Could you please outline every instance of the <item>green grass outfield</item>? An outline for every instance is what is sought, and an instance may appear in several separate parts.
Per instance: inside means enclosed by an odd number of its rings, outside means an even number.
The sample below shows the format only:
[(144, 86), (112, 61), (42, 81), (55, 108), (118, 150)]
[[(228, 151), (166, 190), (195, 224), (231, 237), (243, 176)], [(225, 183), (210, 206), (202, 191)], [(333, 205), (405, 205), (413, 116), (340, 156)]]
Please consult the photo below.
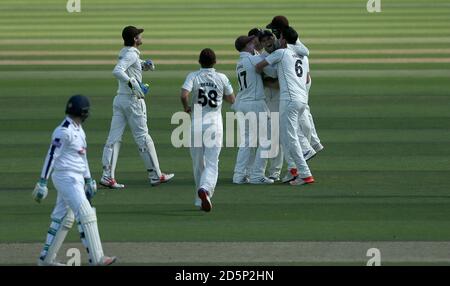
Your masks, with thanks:
[[(120, 34), (123, 26), (130, 24), (145, 28), (142, 58), (152, 57), (158, 69), (143, 76), (153, 89), (147, 101), (150, 133), (155, 141), (162, 170), (177, 174), (172, 183), (153, 188), (147, 183), (144, 167), (129, 131), (125, 134), (116, 175), (128, 188), (118, 192), (101, 189), (95, 199), (102, 239), (106, 242), (283, 242), (310, 241), (450, 241), (450, 21), (450, 4), (446, 1), (404, 0), (382, 1), (382, 13), (367, 13), (365, 0), (273, 1), (186, 1), (103, 0), (81, 1), (82, 13), (67, 13), (64, 1), (1, 0), (0, 12), (0, 243), (43, 243), (55, 198), (53, 186), (48, 197), (40, 206), (31, 199), (31, 191), (39, 177), (52, 132), (64, 116), (64, 105), (70, 95), (77, 93), (88, 95), (92, 102), (92, 115), (84, 126), (88, 139), (90, 165), (95, 179), (100, 177), (102, 148), (108, 133), (112, 109), (112, 102), (117, 86), (111, 72), (122, 43)], [(234, 39), (254, 26), (266, 26), (274, 15), (285, 14), (311, 52), (310, 58), (313, 82), (310, 95), (310, 106), (325, 150), (309, 163), (318, 183), (306, 187), (233, 185), (231, 181), (237, 148), (224, 148), (221, 153), (219, 179), (211, 213), (200, 212), (193, 207), (194, 187), (189, 150), (172, 148), (169, 137), (176, 126), (169, 123), (172, 113), (181, 110), (179, 91), (187, 73), (197, 69), (197, 56), (202, 48), (209, 47), (217, 51), (218, 60), (217, 69), (226, 73), (237, 91), (234, 69), (238, 56), (234, 49)], [(74, 229), (69, 236), (70, 243), (79, 241)], [(38, 254), (33, 252), (30, 264)], [(223, 111), (230, 111), (225, 102)]]

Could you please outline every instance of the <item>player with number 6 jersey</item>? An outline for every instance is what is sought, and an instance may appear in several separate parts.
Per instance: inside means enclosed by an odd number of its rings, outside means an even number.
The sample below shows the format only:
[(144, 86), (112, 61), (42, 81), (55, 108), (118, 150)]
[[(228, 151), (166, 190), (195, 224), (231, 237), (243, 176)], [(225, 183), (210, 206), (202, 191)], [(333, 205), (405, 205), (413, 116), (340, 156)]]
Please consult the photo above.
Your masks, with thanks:
[[(219, 155), (222, 147), (223, 127), (221, 109), (223, 99), (233, 104), (235, 99), (232, 86), (228, 78), (223, 74), (216, 71), (213, 67), (216, 62), (216, 56), (213, 50), (206, 48), (201, 51), (199, 58), (201, 69), (195, 72), (189, 73), (181, 89), (181, 99), (183, 106), (185, 112), (191, 114), (191, 144), (190, 151), (193, 163), (193, 170), (196, 188), (195, 201), (195, 205), (207, 212), (211, 211), (212, 207), (211, 199), (214, 193), (218, 177), (218, 167)], [(192, 100), (190, 105), (189, 100), (189, 94), (192, 94)]]
[(303, 155), (300, 140), (301, 136), (304, 136), (299, 128), (299, 120), (305, 110), (308, 101), (307, 96), (306, 78), (307, 74), (303, 71), (302, 62), (302, 56), (287, 48), (287, 44), (295, 44), (298, 38), (297, 32), (291, 27), (282, 29), (280, 41), (281, 48), (266, 57), (266, 59), (257, 64), (257, 71), (262, 72), (264, 67), (268, 65), (276, 65), (280, 89), (280, 136), (281, 142), (285, 151), (285, 157), (287, 160), (289, 155), (297, 167), (299, 174), (292, 174), (298, 178), (290, 182), (291, 185), (300, 185), (313, 183), (314, 179)]

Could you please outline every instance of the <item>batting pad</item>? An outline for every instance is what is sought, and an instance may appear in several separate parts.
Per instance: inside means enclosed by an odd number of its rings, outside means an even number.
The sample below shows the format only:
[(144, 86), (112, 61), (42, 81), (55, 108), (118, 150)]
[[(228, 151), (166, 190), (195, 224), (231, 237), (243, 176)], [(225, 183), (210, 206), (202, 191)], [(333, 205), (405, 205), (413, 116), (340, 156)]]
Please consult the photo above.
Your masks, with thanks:
[(150, 136), (147, 134), (144, 139), (142, 143), (143, 144), (139, 144), (139, 153), (144, 162), (145, 166), (149, 173), (150, 178), (154, 177), (158, 179), (160, 178), (162, 174), (161, 173), (154, 143)]
[[(55, 261), (57, 254), (63, 243), (67, 234), (73, 225), (75, 219), (72, 210), (69, 209), (62, 221), (52, 217), (52, 223), (49, 230), (49, 235), (54, 237), (49, 239), (50, 243), (49, 242), (47, 252), (45, 255), (44, 261), (50, 263)], [(51, 232), (55, 230), (57, 232)]]
[(101, 243), (97, 225), (97, 219), (95, 209), (91, 207), (91, 206), (87, 200), (83, 200), (80, 206), (79, 213), (79, 217), (81, 228), (80, 234), (83, 241), (84, 238), (90, 260), (93, 265), (97, 265), (101, 260), (104, 255)]

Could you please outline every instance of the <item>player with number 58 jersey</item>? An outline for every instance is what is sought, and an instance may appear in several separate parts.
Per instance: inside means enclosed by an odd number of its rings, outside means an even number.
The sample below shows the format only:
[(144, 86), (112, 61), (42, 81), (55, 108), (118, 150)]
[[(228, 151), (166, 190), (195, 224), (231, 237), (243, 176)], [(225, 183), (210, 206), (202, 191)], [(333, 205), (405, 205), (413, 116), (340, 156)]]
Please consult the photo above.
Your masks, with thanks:
[[(213, 67), (216, 62), (216, 57), (214, 51), (208, 48), (202, 50), (199, 57), (199, 61), (201, 69), (188, 75), (181, 89), (181, 99), (185, 112), (191, 114), (191, 144), (190, 151), (193, 163), (193, 170), (196, 188), (195, 201), (195, 205), (199, 207), (204, 211), (209, 212), (212, 207), (211, 199), (214, 193), (218, 177), (218, 162), (222, 144), (223, 132), (223, 127), (221, 109), (223, 99), (231, 103), (235, 100), (232, 86), (228, 78), (223, 74), (216, 71)], [(192, 101), (188, 102), (190, 94)]]

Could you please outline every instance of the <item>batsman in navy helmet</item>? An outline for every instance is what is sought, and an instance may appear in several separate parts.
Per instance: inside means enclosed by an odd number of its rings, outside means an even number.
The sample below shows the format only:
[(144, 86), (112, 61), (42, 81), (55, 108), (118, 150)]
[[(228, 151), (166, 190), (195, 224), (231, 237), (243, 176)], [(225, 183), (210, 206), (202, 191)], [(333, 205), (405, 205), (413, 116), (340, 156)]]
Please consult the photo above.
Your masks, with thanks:
[(116, 258), (104, 255), (97, 225), (96, 209), (91, 206), (89, 199), (93, 197), (97, 190), (96, 182), (92, 179), (87, 158), (87, 148), (86, 135), (81, 125), (89, 115), (90, 103), (88, 98), (82, 95), (74, 95), (68, 100), (65, 111), (66, 117), (58, 127), (53, 132), (50, 146), (42, 170), (39, 182), (35, 186), (32, 195), (35, 201), (40, 202), (46, 198), (48, 191), (47, 184), (50, 173), (53, 184), (57, 191), (56, 205), (51, 215), (51, 223), (47, 235), (45, 243), (38, 260), (38, 266), (63, 266), (64, 264), (56, 261), (57, 254), (68, 232), (76, 220), (81, 239), (89, 255), (89, 261), (91, 265), (109, 265), (115, 262)]

